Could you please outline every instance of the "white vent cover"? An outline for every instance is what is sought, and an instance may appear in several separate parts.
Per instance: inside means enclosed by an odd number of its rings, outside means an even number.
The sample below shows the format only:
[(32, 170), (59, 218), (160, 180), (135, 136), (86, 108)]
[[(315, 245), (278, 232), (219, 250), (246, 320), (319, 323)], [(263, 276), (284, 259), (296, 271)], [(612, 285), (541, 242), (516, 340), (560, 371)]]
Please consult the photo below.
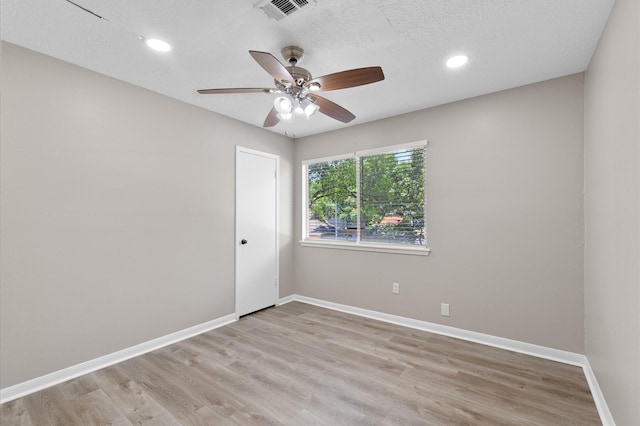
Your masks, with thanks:
[(279, 21), (303, 8), (313, 2), (315, 3), (315, 0), (266, 0), (259, 3), (256, 7), (262, 9), (269, 18)]

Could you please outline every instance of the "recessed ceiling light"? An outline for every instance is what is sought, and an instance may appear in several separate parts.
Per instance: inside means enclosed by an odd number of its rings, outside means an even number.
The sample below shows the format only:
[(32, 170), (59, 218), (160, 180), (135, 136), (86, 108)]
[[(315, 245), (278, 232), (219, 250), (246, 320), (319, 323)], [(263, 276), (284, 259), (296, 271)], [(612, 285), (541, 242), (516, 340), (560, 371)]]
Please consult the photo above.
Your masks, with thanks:
[(145, 39), (145, 43), (146, 43), (148, 47), (154, 50), (162, 52), (167, 52), (171, 50), (171, 46), (166, 42), (158, 39)]
[(452, 57), (448, 59), (446, 63), (447, 67), (452, 68), (456, 68), (461, 66), (467, 63), (468, 59), (468, 56), (464, 55), (458, 55)]

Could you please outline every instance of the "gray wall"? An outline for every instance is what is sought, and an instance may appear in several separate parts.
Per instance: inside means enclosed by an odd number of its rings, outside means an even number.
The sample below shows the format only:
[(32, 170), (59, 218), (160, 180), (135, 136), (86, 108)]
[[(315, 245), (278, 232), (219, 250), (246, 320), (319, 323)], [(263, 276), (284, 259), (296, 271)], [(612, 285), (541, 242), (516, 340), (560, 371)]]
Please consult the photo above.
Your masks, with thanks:
[(281, 296), (292, 294), (292, 179), (293, 142), (288, 139), (10, 44), (2, 43), (1, 186), (1, 329), (0, 375), (3, 388), (234, 312), (234, 161), (236, 144), (281, 155)]
[(617, 0), (606, 28), (586, 73), (585, 82), (586, 115), (585, 170), (586, 201), (585, 206), (586, 227), (585, 274), (585, 350), (614, 418), (619, 426), (640, 424), (640, 88), (640, 8), (638, 0)]
[[(301, 239), (300, 161), (369, 148), (428, 139), (427, 157), (428, 241), (433, 253), (427, 257), (349, 251), (296, 246), (294, 272), (297, 294), (575, 352), (583, 353), (583, 78), (581, 74), (514, 89), (324, 134), (296, 140), (296, 236)], [(451, 304), (451, 318), (440, 316), (440, 302)], [(400, 282), (400, 295), (392, 295), (391, 282)]]

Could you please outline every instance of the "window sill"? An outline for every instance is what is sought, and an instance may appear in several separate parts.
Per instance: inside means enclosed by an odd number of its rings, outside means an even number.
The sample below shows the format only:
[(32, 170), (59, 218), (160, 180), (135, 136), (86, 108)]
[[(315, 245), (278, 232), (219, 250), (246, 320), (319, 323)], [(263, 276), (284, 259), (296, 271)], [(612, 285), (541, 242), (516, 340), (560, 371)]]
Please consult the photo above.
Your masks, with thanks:
[(362, 243), (358, 244), (352, 243), (344, 243), (336, 241), (314, 241), (304, 240), (299, 242), (302, 247), (311, 247), (331, 249), (336, 249), (360, 251), (377, 252), (383, 253), (412, 255), (423, 256), (428, 256), (430, 253), (430, 248), (421, 246), (417, 247), (391, 246), (380, 244), (372, 244)]

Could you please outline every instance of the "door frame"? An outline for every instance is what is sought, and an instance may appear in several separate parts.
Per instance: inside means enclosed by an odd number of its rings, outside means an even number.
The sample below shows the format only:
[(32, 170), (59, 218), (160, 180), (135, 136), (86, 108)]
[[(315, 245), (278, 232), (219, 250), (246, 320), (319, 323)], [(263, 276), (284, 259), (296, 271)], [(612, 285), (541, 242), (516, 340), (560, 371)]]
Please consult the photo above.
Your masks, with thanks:
[(275, 228), (275, 287), (274, 285), (275, 296), (274, 300), (276, 307), (279, 303), (279, 250), (280, 246), (279, 242), (280, 216), (280, 189), (279, 185), (280, 179), (280, 157), (281, 156), (236, 145), (235, 171), (234, 210), (235, 233), (234, 238), (234, 254), (235, 258), (234, 279), (234, 283), (235, 319), (239, 320), (238, 297), (238, 285), (237, 281), (238, 277), (239, 263), (238, 249), (240, 244), (240, 233), (238, 219), (238, 185), (239, 169), (238, 164), (241, 153), (255, 155), (275, 160), (275, 215), (276, 219)]

